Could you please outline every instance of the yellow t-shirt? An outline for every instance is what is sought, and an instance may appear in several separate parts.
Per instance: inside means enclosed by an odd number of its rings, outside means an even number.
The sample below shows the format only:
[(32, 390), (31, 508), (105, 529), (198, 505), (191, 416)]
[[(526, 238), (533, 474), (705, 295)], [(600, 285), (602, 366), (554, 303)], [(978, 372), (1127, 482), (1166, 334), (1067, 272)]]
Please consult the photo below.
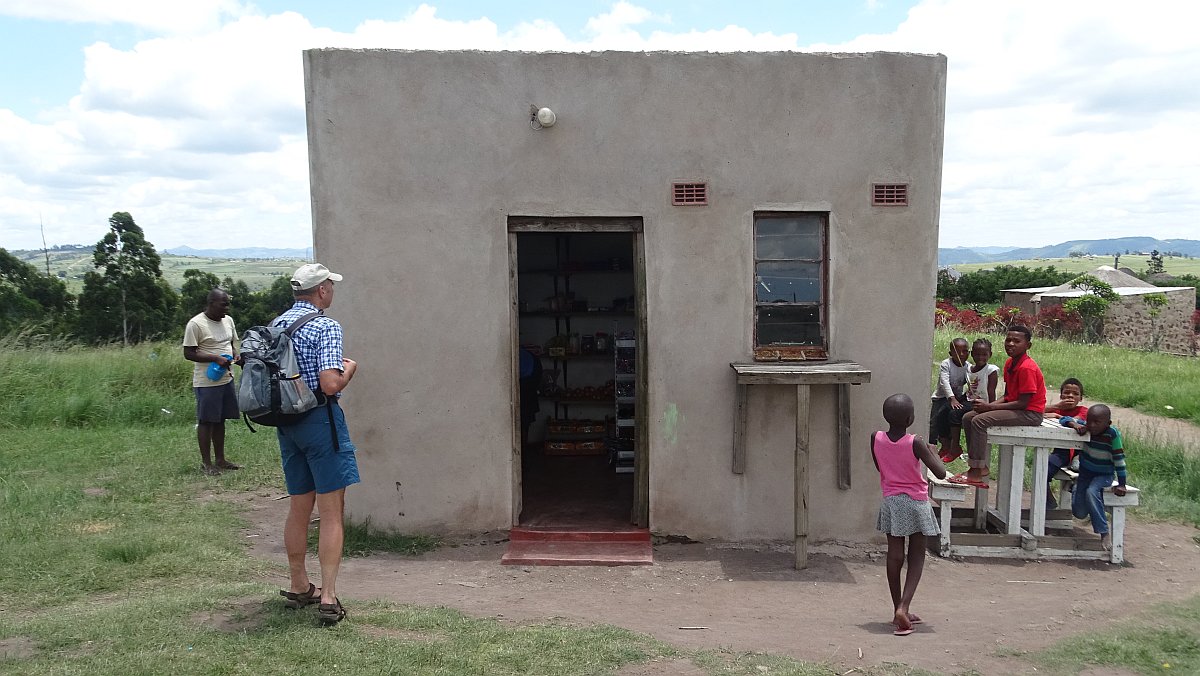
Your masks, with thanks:
[[(232, 354), (236, 359), (238, 352), (234, 344), (236, 333), (234, 321), (227, 315), (219, 321), (212, 320), (202, 312), (191, 318), (186, 326), (182, 346), (187, 347), (196, 347), (199, 354), (211, 355)], [(233, 377), (228, 369), (219, 381), (210, 380), (207, 375), (210, 362), (194, 362), (193, 387), (209, 387), (223, 385), (232, 381)]]

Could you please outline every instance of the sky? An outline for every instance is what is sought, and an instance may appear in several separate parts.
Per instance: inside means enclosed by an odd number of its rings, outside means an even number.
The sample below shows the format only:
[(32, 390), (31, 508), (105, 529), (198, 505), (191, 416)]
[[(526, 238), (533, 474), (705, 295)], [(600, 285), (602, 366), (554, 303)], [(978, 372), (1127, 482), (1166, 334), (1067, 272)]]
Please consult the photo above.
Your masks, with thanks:
[(274, 0), (0, 0), (0, 146), (0, 248), (34, 249), (59, 244), (93, 244), (103, 236), (112, 212), (129, 211), (157, 248), (310, 247), (311, 229), (301, 50), (318, 47), (551, 51), (625, 50), (861, 52), (892, 51), (946, 54), (948, 61), (940, 246), (1038, 246), (1070, 240), (1133, 236), (1200, 239), (1200, 33), (1200, 2), (1176, 1), (884, 0), (718, 2), (714, 0), (579, 0), (555, 3)]

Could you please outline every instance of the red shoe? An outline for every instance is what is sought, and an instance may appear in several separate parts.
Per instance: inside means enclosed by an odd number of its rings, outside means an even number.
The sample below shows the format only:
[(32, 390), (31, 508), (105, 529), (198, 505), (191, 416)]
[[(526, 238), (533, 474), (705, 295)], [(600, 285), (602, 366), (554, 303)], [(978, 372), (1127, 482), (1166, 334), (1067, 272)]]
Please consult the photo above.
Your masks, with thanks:
[(962, 455), (961, 451), (952, 453), (948, 451), (941, 453), (940, 458), (944, 464), (948, 464), (958, 458)]

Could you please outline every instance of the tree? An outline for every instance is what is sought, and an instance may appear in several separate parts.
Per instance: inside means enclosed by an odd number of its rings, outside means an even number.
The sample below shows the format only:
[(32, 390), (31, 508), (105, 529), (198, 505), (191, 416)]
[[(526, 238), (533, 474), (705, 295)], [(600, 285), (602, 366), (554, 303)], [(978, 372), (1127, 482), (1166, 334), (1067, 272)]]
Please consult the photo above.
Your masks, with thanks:
[(106, 340), (120, 337), (124, 345), (164, 334), (173, 326), (178, 297), (163, 278), (160, 269), (161, 260), (153, 245), (145, 239), (144, 233), (128, 212), (115, 212), (109, 220), (110, 231), (96, 244), (93, 254), (94, 270), (85, 275), (83, 292), (80, 297), (80, 334), (93, 339)]
[[(204, 311), (207, 304), (207, 297), (211, 290), (220, 286), (220, 280), (216, 275), (196, 268), (192, 268), (184, 271), (184, 280), (180, 292), (179, 312), (175, 323), (182, 326), (198, 313)], [(238, 315), (234, 314), (235, 320)]]
[(1168, 305), (1169, 301), (1166, 295), (1162, 293), (1151, 293), (1143, 296), (1142, 299), (1146, 307), (1151, 320), (1152, 341), (1151, 350), (1156, 352), (1158, 351), (1161, 338), (1161, 332), (1157, 323), (1157, 319), (1164, 307)]
[(1103, 319), (1111, 302), (1118, 300), (1119, 296), (1115, 292), (1111, 285), (1091, 275), (1086, 274), (1078, 277), (1072, 281), (1071, 287), (1084, 290), (1083, 295), (1063, 303), (1063, 307), (1069, 312), (1077, 312), (1083, 320), (1085, 340), (1098, 341), (1103, 333)]
[(74, 298), (60, 279), (42, 274), (33, 266), (15, 257), (0, 247), (0, 333), (7, 333), (19, 327), (36, 324), (39, 331), (55, 335), (62, 335), (70, 332), (75, 312)]
[(1147, 274), (1163, 274), (1165, 271), (1163, 257), (1158, 250), (1153, 250), (1150, 254), (1148, 266), (1147, 270)]

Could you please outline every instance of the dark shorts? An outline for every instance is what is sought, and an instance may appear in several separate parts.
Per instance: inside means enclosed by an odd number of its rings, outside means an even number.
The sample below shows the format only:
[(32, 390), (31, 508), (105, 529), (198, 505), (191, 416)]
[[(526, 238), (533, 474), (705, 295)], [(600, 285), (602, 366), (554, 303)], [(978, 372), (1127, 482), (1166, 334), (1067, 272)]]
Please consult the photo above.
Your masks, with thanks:
[[(951, 407), (949, 398), (933, 398), (931, 402), (929, 433), (929, 440), (936, 440), (948, 437), (951, 425), (960, 426), (962, 417), (970, 408), (956, 410)], [(959, 396), (959, 402), (967, 404), (966, 396)]]
[[(339, 405), (333, 403), (328, 407), (322, 406), (309, 411), (299, 422), (278, 427), (277, 431), (281, 452), (281, 460), (288, 492), (292, 495), (300, 495), (314, 491), (323, 494), (345, 488), (360, 481), (355, 455), (356, 449), (350, 439), (343, 412)], [(339, 447), (335, 450), (330, 429), (330, 412), (332, 412)]]
[(196, 402), (196, 416), (198, 421), (204, 423), (220, 423), (227, 419), (236, 419), (240, 416), (237, 404), (236, 394), (233, 382), (232, 381), (224, 385), (208, 387), (194, 387)]

